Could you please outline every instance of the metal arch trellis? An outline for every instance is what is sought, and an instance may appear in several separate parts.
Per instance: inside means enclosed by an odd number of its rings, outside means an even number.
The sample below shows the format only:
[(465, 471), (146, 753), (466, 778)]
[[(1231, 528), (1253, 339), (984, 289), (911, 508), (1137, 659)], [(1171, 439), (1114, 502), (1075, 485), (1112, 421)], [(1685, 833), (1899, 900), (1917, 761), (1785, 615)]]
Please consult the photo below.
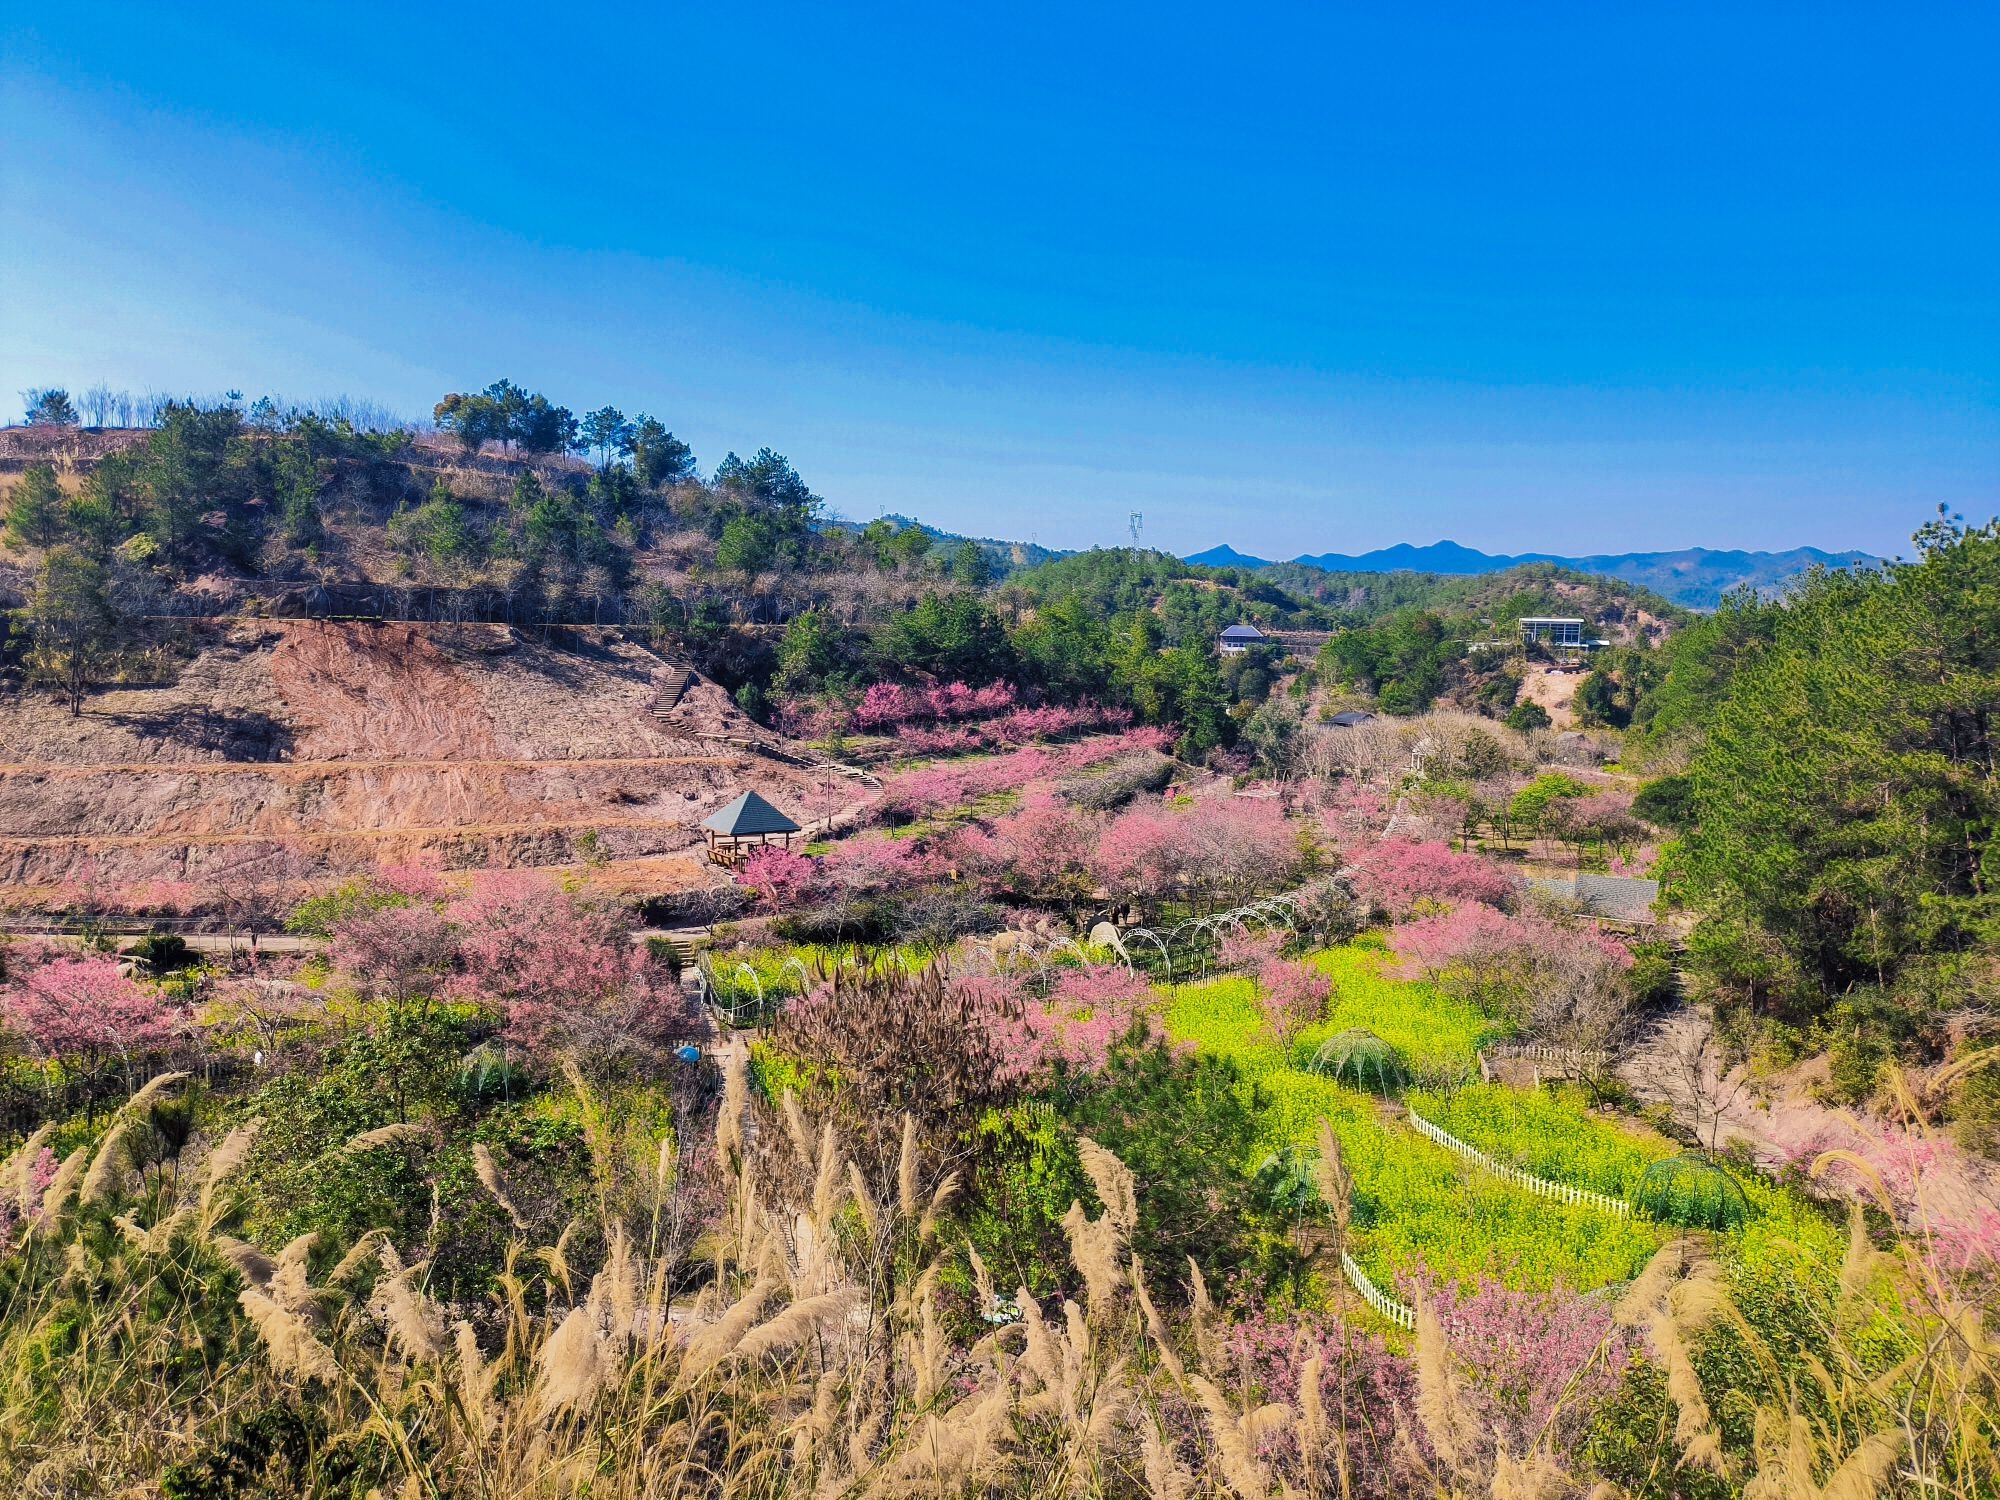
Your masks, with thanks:
[(714, 1014), (719, 1021), (733, 1027), (734, 1019), (724, 995), (724, 989), (716, 973), (712, 959), (706, 953), (696, 956), (696, 974), (700, 989), (699, 1002)]
[(1149, 942), (1158, 950), (1170, 987), (1178, 982), (1173, 955), (1176, 948), (1194, 949), (1200, 977), (1208, 977), (1210, 947), (1219, 944), (1227, 930), (1247, 931), (1253, 924), (1265, 928), (1281, 927), (1289, 933), (1297, 933), (1304, 899), (1299, 893), (1282, 893), (1221, 912), (1187, 919), (1163, 930), (1149, 926), (1133, 927), (1120, 934), (1127, 943), (1137, 940)]
[[(1065, 936), (1051, 941), (1046, 951), (1049, 955), (1059, 954), (1064, 949), (1074, 952), (1081, 967), (1086, 971), (1094, 966), (1087, 952), (1074, 938)], [(1048, 992), (1047, 969), (1045, 965), (1042, 975), (1044, 998)]]
[(1087, 970), (1092, 967), (1089, 957), (1073, 938), (1052, 935), (1045, 938), (1039, 946), (1032, 946), (1027, 950), (1037, 963), (1037, 979), (1044, 999), (1048, 996), (1051, 986), (1050, 973), (1055, 966), (1054, 960), (1066, 948), (1074, 951), (1082, 967)]
[(756, 1013), (761, 1020), (765, 1007), (765, 993), (759, 977), (754, 969), (746, 963), (740, 961), (732, 972), (731, 981), (731, 1011), (736, 1012), (737, 977), (747, 975), (755, 992), (756, 1002)]
[[(1166, 971), (1167, 983), (1171, 989), (1175, 983), (1171, 952), (1166, 943), (1155, 930), (1149, 927), (1135, 927), (1121, 935), (1128, 942), (1134, 939), (1143, 938), (1152, 943), (1159, 951), (1162, 963)], [(1128, 952), (1127, 960), (1129, 966), (1131, 962)]]
[(752, 980), (760, 1010), (763, 998), (761, 983), (747, 964), (740, 963), (730, 970), (726, 981), (706, 954), (697, 959), (697, 971), (703, 987), (702, 1000), (727, 1027), (733, 1029), (741, 1024), (741, 1012), (738, 997), (741, 986), (739, 976), (747, 972)]
[(1213, 934), (1202, 917), (1184, 921), (1167, 930), (1166, 936), (1170, 944), (1187, 950), (1199, 968), (1199, 977), (1206, 979), (1208, 970), (1207, 957), (1209, 943), (1213, 941)]
[(1285, 892), (1253, 904), (1253, 909), (1271, 913), (1275, 920), (1282, 922), (1289, 931), (1296, 932), (1301, 916), (1303, 897), (1299, 892)]
[[(1229, 931), (1246, 932), (1254, 926), (1265, 930), (1280, 929), (1294, 936), (1300, 931), (1308, 896), (1298, 890), (1265, 897), (1226, 910), (1186, 919), (1165, 929), (1145, 924), (1120, 931), (1114, 950), (1131, 972), (1138, 968), (1131, 944), (1151, 944), (1169, 988), (1179, 985), (1191, 965), (1205, 979), (1210, 969), (1210, 952)], [(1084, 967), (1096, 967), (1090, 954), (1075, 937), (1014, 929), (1012, 946), (1002, 949), (990, 944), (974, 945), (972, 955), (985, 973), (997, 975), (1011, 968), (1033, 963), (1035, 982), (1048, 993), (1052, 957), (1068, 949)], [(899, 953), (895, 956), (907, 966), (907, 959)], [(1176, 953), (1186, 955), (1177, 964)]]

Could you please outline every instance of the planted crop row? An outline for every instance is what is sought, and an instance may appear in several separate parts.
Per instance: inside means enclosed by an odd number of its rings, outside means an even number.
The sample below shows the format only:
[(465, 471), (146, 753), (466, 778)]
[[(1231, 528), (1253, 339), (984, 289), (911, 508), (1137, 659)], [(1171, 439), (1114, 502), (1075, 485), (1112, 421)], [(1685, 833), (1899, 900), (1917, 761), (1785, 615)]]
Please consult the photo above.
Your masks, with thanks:
[(1486, 1083), (1444, 1093), (1412, 1092), (1408, 1103), (1432, 1123), (1492, 1157), (1543, 1178), (1626, 1199), (1648, 1166), (1674, 1153), (1674, 1146), (1656, 1135), (1622, 1127), (1590, 1113), (1573, 1092), (1515, 1090)]
[(1386, 971), (1390, 956), (1384, 951), (1349, 945), (1312, 955), (1310, 962), (1334, 981), (1334, 991), (1326, 1022), (1302, 1032), (1293, 1055), (1298, 1062), (1309, 1058), (1328, 1037), (1347, 1030), (1366, 1029), (1392, 1045), (1419, 1074), (1471, 1070), (1482, 1042), (1504, 1032), (1504, 1026), (1472, 1005), (1443, 994), (1427, 983), (1398, 979)]
[[(1587, 1290), (1634, 1276), (1660, 1241), (1656, 1230), (1641, 1222), (1612, 1218), (1586, 1206), (1549, 1202), (1462, 1167), (1456, 1158), (1385, 1115), (1376, 1099), (1296, 1066), (1264, 1032), (1254, 980), (1227, 978), (1178, 990), (1165, 1010), (1167, 1030), (1175, 1038), (1234, 1061), (1263, 1098), (1261, 1150), (1315, 1150), (1319, 1120), (1327, 1119), (1338, 1137), (1354, 1187), (1355, 1257), (1385, 1289), (1422, 1270), (1468, 1285), (1487, 1275), (1524, 1289), (1563, 1284)], [(1376, 955), (1349, 949), (1317, 957), (1341, 983), (1332, 1028), (1364, 1026), (1439, 1067), (1471, 1056), (1488, 1021), (1425, 987), (1385, 977)]]
[(1386, 1287), (1422, 1270), (1469, 1286), (1485, 1275), (1519, 1288), (1538, 1289), (1561, 1283), (1586, 1291), (1634, 1276), (1661, 1241), (1654, 1227), (1641, 1221), (1615, 1218), (1584, 1204), (1566, 1204), (1532, 1196), (1471, 1167), (1384, 1114), (1375, 1099), (1315, 1075), (1281, 1066), (1257, 1078), (1269, 1105), (1264, 1113), (1267, 1148), (1314, 1149), (1320, 1117), (1327, 1118), (1339, 1139), (1354, 1189), (1355, 1255), (1379, 1285)]

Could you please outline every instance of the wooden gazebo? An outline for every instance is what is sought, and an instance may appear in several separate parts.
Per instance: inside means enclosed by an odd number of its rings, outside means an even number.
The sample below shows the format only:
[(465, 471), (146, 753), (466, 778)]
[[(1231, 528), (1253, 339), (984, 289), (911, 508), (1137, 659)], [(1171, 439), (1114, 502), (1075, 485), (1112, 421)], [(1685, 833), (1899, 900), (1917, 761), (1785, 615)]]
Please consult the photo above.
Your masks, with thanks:
[(800, 826), (755, 791), (747, 791), (702, 822), (706, 836), (709, 858), (718, 865), (733, 866), (755, 849), (775, 845), (789, 850), (792, 837), (801, 832)]

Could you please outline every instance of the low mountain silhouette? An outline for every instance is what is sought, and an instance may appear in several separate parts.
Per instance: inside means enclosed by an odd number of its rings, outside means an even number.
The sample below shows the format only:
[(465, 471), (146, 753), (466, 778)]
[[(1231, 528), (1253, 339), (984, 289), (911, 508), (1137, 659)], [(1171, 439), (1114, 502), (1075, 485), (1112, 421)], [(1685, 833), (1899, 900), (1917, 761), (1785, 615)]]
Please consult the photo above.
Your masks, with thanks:
[[(1778, 587), (1817, 565), (1832, 568), (1880, 561), (1864, 551), (1829, 552), (1808, 546), (1779, 552), (1692, 548), (1675, 551), (1571, 556), (1548, 553), (1494, 555), (1447, 540), (1423, 547), (1404, 543), (1356, 555), (1333, 553), (1299, 556), (1291, 561), (1328, 572), (1414, 572), (1449, 575), (1474, 575), (1499, 572), (1525, 564), (1548, 563), (1585, 573), (1603, 575), (1648, 588), (1687, 608), (1713, 608), (1728, 590), (1746, 585), (1761, 590)], [(1185, 562), (1207, 566), (1264, 567), (1273, 564), (1223, 545), (1186, 557)]]

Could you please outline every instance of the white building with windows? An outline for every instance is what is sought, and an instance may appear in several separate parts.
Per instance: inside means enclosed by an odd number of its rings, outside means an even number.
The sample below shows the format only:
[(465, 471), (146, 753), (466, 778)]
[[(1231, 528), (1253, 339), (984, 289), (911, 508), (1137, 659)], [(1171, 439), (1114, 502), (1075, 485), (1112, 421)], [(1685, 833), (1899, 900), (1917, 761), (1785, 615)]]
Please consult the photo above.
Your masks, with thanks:
[(1243, 654), (1253, 647), (1268, 644), (1270, 638), (1256, 626), (1246, 623), (1240, 623), (1224, 629), (1220, 634), (1218, 645), (1221, 654), (1226, 656)]
[(1581, 617), (1523, 617), (1520, 621), (1523, 645), (1541, 644), (1549, 647), (1580, 649), (1585, 645), (1583, 634), (1585, 622)]

